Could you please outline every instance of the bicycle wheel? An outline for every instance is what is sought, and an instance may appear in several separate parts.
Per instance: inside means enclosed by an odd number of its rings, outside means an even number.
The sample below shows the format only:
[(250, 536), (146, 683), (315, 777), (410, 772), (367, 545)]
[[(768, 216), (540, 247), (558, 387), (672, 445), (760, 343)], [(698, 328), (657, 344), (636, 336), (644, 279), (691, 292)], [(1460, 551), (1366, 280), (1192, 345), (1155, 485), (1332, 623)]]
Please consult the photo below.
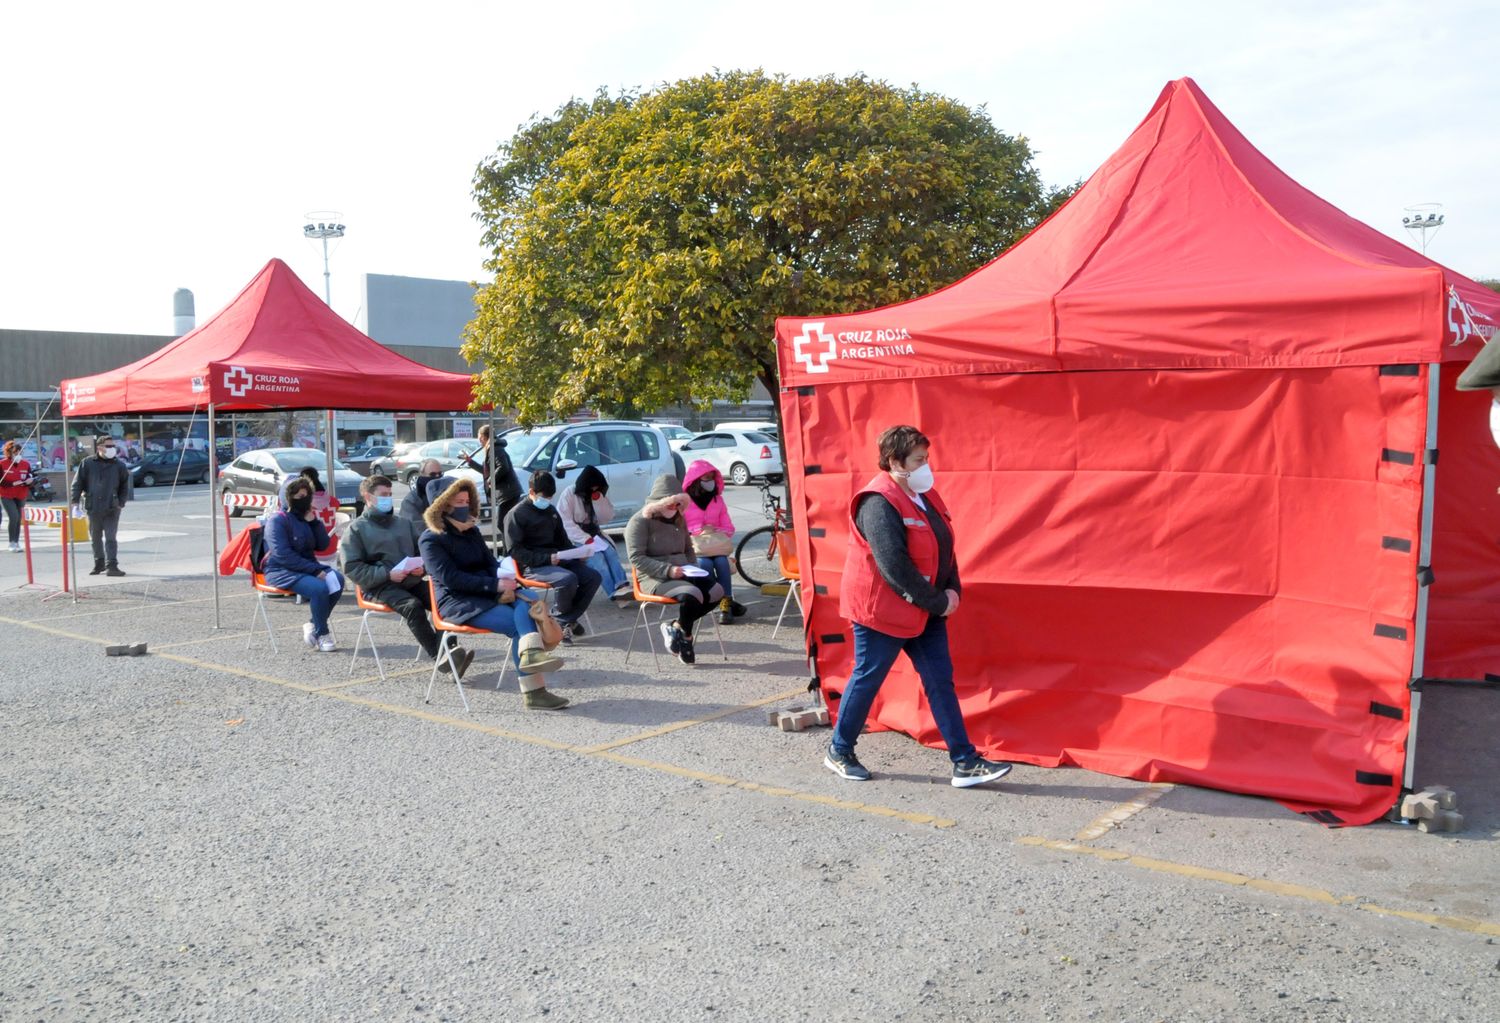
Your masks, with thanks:
[(766, 525), (750, 531), (743, 536), (736, 548), (737, 573), (749, 584), (757, 587), (777, 582), (782, 579), (775, 543), (777, 534), (773, 526)]

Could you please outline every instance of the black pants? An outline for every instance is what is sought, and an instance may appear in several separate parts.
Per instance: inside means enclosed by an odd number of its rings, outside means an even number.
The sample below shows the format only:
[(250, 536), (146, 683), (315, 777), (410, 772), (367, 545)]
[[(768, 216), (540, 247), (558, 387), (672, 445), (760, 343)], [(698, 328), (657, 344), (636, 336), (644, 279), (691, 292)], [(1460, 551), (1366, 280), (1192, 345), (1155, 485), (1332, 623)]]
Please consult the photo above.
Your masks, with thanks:
[(430, 594), (426, 583), (411, 590), (394, 583), (389, 583), (366, 593), (366, 598), (386, 604), (399, 614), (418, 643), (429, 657), (436, 657), (438, 648), (438, 637), (429, 620), (430, 604)]
[(0, 505), (3, 505), (8, 531), (8, 543), (15, 544), (19, 542), (22, 518), (25, 502), (25, 498), (0, 498)]
[(692, 637), (696, 622), (707, 615), (716, 608), (720, 598), (713, 593), (722, 594), (722, 589), (718, 587), (713, 576), (703, 578), (687, 578), (679, 581), (691, 583), (698, 589), (698, 595), (686, 594), (678, 595), (679, 604), (678, 623), (685, 635)]
[(120, 515), (120, 509), (116, 508), (106, 512), (88, 514), (88, 521), (93, 554), (96, 564), (116, 565), (117, 561), (117, 531)]

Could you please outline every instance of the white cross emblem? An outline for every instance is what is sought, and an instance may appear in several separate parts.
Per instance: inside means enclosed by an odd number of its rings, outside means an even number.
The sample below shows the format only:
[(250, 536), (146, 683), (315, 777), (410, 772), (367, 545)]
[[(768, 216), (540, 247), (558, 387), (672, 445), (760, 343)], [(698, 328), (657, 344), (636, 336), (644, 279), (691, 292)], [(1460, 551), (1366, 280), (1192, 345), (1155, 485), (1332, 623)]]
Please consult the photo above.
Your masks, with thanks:
[(823, 331), (824, 322), (810, 323), (805, 323), (801, 334), (794, 338), (794, 359), (804, 364), (809, 373), (825, 373), (829, 371), (828, 361), (836, 357), (836, 342), (835, 337)]
[(75, 385), (70, 383), (64, 391), (64, 403), (67, 408), (72, 408), (76, 407), (77, 399), (77, 393)]
[(243, 397), (250, 387), (253, 381), (251, 376), (243, 367), (233, 366), (224, 374), (223, 383), (233, 397)]

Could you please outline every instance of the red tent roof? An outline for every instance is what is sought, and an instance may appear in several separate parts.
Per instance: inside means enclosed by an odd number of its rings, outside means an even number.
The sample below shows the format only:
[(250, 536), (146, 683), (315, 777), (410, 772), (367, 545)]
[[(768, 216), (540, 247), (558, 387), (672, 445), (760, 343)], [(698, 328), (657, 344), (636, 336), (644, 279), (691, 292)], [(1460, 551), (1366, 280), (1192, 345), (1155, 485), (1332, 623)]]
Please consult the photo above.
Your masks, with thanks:
[(1169, 83), (1138, 128), (1065, 206), (1004, 255), (942, 291), (890, 307), (842, 316), (783, 318), (776, 323), (782, 383), (787, 386), (863, 379), (1080, 369), (1315, 366), (1471, 360), (1500, 319), (1500, 296), (1338, 211), (1290, 179), (1247, 141), (1189, 78)]
[(141, 360), (104, 374), (62, 381), (63, 411), (66, 416), (183, 411), (212, 404), (221, 412), (303, 408), (420, 411), (465, 410), (472, 399), (472, 377), (429, 368), (390, 351), (339, 317), (279, 259), (272, 259), (237, 297), (206, 323)]

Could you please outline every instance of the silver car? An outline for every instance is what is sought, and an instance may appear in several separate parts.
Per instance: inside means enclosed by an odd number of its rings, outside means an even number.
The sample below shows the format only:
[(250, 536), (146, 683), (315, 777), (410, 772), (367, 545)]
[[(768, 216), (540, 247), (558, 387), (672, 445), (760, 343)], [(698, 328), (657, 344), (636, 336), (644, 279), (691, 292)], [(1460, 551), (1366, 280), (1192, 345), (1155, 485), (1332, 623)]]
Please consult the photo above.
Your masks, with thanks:
[(660, 430), (650, 424), (633, 421), (596, 421), (539, 427), (528, 431), (517, 429), (502, 433), (523, 494), (527, 491), (531, 473), (541, 468), (550, 471), (557, 478), (560, 492), (568, 487), (580, 468), (591, 465), (598, 467), (609, 483), (609, 497), (617, 518), (604, 526), (617, 530), (646, 502), (653, 481), (663, 473), (681, 473), (681, 466)]

